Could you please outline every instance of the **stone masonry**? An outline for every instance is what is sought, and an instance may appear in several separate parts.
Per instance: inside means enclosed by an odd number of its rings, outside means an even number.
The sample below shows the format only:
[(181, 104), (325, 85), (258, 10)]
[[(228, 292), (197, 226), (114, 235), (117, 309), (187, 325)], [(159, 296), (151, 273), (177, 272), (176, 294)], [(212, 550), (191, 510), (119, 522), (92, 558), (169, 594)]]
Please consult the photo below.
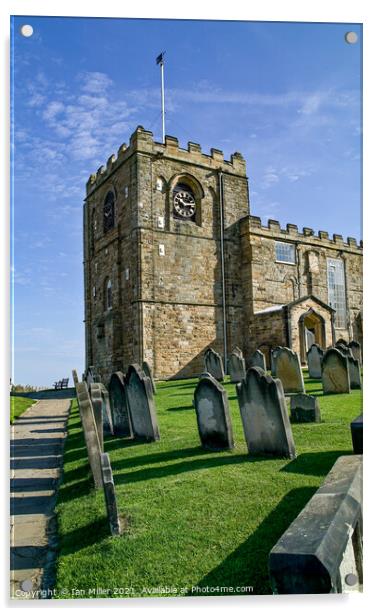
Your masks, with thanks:
[[(246, 358), (259, 348), (264, 353), (269, 367), (269, 349), (278, 346), (287, 346), (298, 353), (303, 363), (306, 359), (305, 331), (311, 329), (322, 348), (332, 345), (339, 337), (361, 341), (362, 269), (362, 247), (351, 237), (345, 244), (340, 236), (330, 237), (322, 231), (316, 236), (311, 228), (299, 232), (294, 224), (282, 229), (277, 221), (269, 221), (266, 228), (257, 217), (250, 215), (246, 164), (241, 154), (235, 152), (227, 162), (220, 150), (212, 149), (210, 155), (204, 154), (198, 144), (189, 142), (187, 148), (180, 148), (177, 138), (166, 136), (165, 144), (154, 141), (152, 133), (138, 126), (128, 145), (124, 144), (88, 181), (84, 210), (84, 265), (85, 287), (86, 365), (93, 365), (106, 385), (112, 372), (125, 371), (131, 363), (148, 362), (156, 378), (182, 378), (197, 375), (203, 371), (205, 351), (211, 347), (224, 354), (221, 258), (222, 245), (225, 265), (225, 305), (228, 355), (235, 346), (241, 347)], [(336, 330), (333, 308), (329, 304), (326, 265), (328, 257), (343, 260), (346, 282), (346, 327)], [(196, 208), (193, 216), (186, 219), (177, 215), (173, 206), (176, 192), (183, 184), (192, 195)], [(295, 246), (296, 262), (292, 264), (277, 262), (275, 256), (275, 242), (287, 242)], [(113, 202), (112, 224), (105, 224), (109, 212), (104, 208), (109, 199)]]

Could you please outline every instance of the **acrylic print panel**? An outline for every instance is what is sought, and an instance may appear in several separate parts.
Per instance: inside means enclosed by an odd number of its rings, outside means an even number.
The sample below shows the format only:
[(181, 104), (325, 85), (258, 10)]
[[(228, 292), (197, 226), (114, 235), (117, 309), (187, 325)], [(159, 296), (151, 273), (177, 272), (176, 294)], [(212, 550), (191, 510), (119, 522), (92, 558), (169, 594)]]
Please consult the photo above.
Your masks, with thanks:
[[(28, 17), (11, 18), (12, 148), (12, 252), (14, 313), (11, 458), (11, 597), (16, 598), (110, 598), (356, 592), (362, 589), (361, 515), (362, 421), (354, 423), (354, 449), (349, 424), (362, 414), (361, 388), (324, 395), (321, 378), (309, 378), (307, 355), (312, 342), (323, 353), (338, 343), (339, 369), (349, 378), (348, 356), (354, 351), (355, 370), (361, 371), (362, 345), (361, 139), (361, 77), (362, 29), (361, 24)], [(305, 389), (303, 414), (307, 422), (287, 423), (298, 456), (291, 460), (247, 450), (235, 386), (230, 380), (229, 359), (237, 356), (247, 369), (240, 379), (250, 401), (261, 400), (260, 420), (272, 416), (280, 399), (282, 412), (289, 411), (290, 395), (284, 397), (282, 381), (273, 379), (278, 348), (289, 348), (301, 366)], [(227, 452), (202, 449), (192, 400), (210, 348), (218, 359), (218, 387), (229, 406), (234, 448)], [(153, 410), (160, 441), (141, 441), (133, 424), (137, 404)], [(113, 434), (115, 406), (108, 384), (118, 383), (118, 405), (131, 426), (126, 435)], [(126, 375), (131, 364), (144, 382), (137, 401), (128, 394)], [(212, 405), (203, 399), (204, 421), (210, 434), (217, 427)], [(249, 360), (258, 349), (265, 357), (265, 369), (249, 367)], [(316, 397), (322, 422), (307, 421)], [(258, 420), (252, 403), (249, 419), (253, 433)], [(259, 371), (260, 379), (249, 378), (250, 370)], [(103, 441), (101, 420), (108, 420)]]

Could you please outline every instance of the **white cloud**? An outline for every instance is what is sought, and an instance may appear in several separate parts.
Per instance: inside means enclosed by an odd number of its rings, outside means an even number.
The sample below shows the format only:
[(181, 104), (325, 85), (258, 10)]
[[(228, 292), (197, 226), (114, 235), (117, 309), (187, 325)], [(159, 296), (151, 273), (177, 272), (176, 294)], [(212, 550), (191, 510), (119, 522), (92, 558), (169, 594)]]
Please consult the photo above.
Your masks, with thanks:
[(78, 78), (81, 83), (81, 89), (86, 92), (97, 93), (103, 92), (112, 86), (113, 82), (105, 73), (99, 72), (86, 72), (81, 74)]
[(51, 101), (44, 110), (42, 115), (44, 119), (48, 121), (50, 120), (54, 120), (58, 114), (60, 114), (64, 111), (65, 107), (62, 102), (58, 101)]

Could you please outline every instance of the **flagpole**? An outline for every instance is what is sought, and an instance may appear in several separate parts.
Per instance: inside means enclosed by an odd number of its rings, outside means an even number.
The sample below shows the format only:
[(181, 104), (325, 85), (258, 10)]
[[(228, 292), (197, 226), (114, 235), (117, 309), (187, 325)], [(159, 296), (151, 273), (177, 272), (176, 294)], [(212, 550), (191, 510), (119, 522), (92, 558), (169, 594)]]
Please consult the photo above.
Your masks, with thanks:
[(160, 64), (161, 70), (161, 95), (162, 117), (162, 141), (164, 144), (165, 140), (165, 105), (164, 84), (164, 64), (163, 57), (162, 55), (162, 60)]
[(164, 56), (165, 52), (161, 52), (156, 59), (156, 64), (159, 64), (161, 69), (161, 102), (162, 112), (161, 110), (162, 116), (162, 141), (164, 144), (165, 140), (165, 104), (164, 81)]

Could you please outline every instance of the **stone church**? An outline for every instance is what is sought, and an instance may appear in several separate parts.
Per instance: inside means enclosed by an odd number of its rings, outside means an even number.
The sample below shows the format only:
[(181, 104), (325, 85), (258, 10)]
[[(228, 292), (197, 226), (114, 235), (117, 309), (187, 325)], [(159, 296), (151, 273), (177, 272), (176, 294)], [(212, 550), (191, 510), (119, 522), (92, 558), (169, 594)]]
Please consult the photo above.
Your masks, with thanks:
[(139, 126), (126, 143), (89, 179), (84, 207), (84, 256), (86, 367), (93, 365), (105, 383), (113, 371), (126, 370), (130, 363), (148, 361), (157, 379), (182, 378), (198, 375), (204, 370), (203, 354), (210, 346), (227, 357), (235, 346), (241, 347), (247, 359), (258, 348), (264, 352), (269, 366), (270, 349), (278, 345), (286, 346), (298, 352), (302, 362), (306, 360), (306, 350), (315, 341), (324, 349), (340, 338), (362, 342), (362, 244), (349, 237), (345, 243), (342, 236), (306, 228), (301, 231), (292, 223), (283, 228), (274, 219), (263, 225), (259, 217), (250, 215), (248, 183), (245, 160), (239, 152), (226, 161), (221, 150), (211, 149), (210, 155), (204, 154), (198, 144), (189, 142), (186, 149), (180, 148), (177, 138), (166, 136), (165, 143), (155, 142), (152, 133)]

